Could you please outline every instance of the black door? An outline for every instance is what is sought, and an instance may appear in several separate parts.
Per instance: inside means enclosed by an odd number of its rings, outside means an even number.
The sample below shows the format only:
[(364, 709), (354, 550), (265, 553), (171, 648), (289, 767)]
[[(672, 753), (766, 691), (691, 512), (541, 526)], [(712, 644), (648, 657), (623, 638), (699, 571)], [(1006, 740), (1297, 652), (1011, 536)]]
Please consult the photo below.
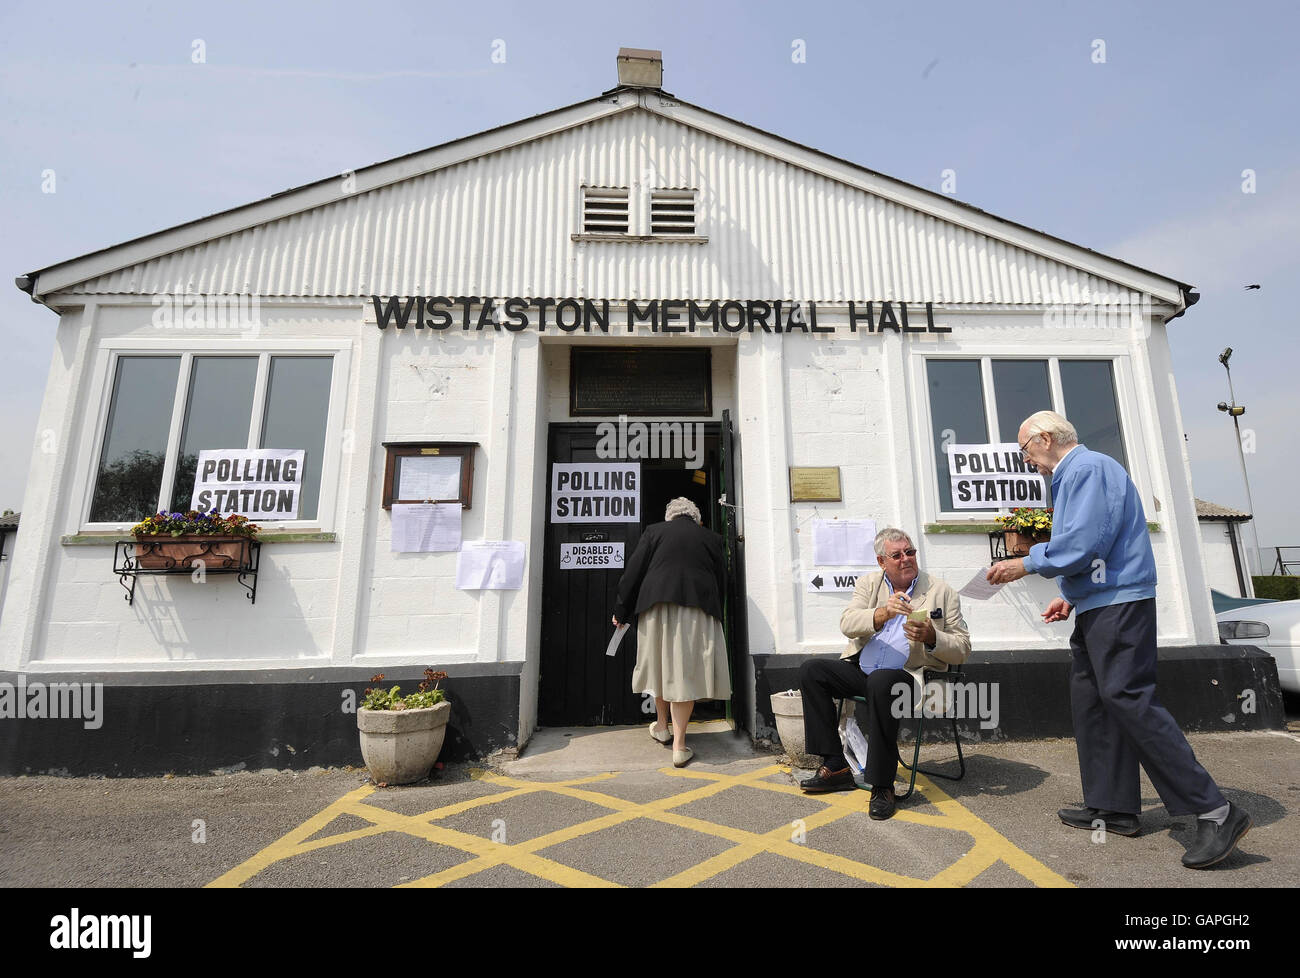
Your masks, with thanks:
[[(699, 506), (705, 525), (724, 536), (726, 507), (720, 505), (722, 474), (721, 426), (706, 422), (703, 457), (699, 468), (685, 468), (681, 459), (640, 459), (641, 523), (551, 523), (551, 462), (611, 462), (597, 455), (597, 425), (588, 423), (554, 424), (549, 427), (546, 515), (542, 604), (543, 608), (539, 694), (539, 723), (543, 726), (632, 724), (653, 716), (653, 702), (632, 691), (632, 674), (636, 659), (636, 628), (630, 629), (614, 658), (603, 654), (614, 630), (611, 621), (622, 569), (562, 569), (560, 561), (561, 543), (623, 542), (625, 560), (631, 556), (645, 526), (662, 520), (667, 501), (680, 495), (691, 499)], [(697, 703), (694, 719), (722, 716), (728, 704)], [(729, 548), (729, 561), (738, 559)], [(738, 677), (733, 667), (733, 687)]]

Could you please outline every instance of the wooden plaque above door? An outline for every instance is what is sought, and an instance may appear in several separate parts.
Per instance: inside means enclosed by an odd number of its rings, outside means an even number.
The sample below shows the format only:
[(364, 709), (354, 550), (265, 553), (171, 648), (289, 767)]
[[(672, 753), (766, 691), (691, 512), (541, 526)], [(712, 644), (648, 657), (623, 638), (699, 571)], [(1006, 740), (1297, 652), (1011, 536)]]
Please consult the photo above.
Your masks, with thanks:
[(571, 351), (570, 372), (570, 413), (574, 416), (712, 416), (711, 349), (671, 350), (638, 347), (614, 350), (606, 349), (575, 348)]

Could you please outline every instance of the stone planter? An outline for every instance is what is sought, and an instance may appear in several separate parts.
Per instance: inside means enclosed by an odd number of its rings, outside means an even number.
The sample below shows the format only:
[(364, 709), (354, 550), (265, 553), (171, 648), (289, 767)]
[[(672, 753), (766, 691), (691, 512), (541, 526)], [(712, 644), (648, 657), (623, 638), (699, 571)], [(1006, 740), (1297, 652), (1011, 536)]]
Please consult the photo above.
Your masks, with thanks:
[(791, 763), (795, 767), (814, 770), (820, 767), (822, 762), (820, 757), (805, 754), (805, 734), (801, 693), (797, 691), (780, 692), (770, 696), (772, 709), (779, 738)]
[(190, 570), (196, 562), (202, 561), (208, 569), (228, 569), (249, 566), (249, 543), (251, 538), (210, 534), (186, 534), (181, 536), (161, 535), (136, 536), (135, 559), (139, 569)]
[(397, 711), (358, 709), (357, 716), (362, 754), (374, 782), (394, 785), (415, 782), (427, 776), (439, 754), (445, 738), (451, 707), (451, 703), (445, 700), (432, 707)]

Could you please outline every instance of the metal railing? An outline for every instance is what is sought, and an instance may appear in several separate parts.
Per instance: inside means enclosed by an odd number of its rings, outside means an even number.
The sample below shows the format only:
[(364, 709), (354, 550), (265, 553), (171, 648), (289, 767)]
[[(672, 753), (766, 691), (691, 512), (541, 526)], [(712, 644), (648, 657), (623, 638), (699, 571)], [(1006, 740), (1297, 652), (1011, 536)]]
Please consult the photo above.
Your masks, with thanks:
[[(1300, 546), (1274, 547), (1276, 558), (1271, 574), (1275, 576), (1291, 576), (1300, 571)], [(1289, 556), (1284, 552), (1289, 552)]]

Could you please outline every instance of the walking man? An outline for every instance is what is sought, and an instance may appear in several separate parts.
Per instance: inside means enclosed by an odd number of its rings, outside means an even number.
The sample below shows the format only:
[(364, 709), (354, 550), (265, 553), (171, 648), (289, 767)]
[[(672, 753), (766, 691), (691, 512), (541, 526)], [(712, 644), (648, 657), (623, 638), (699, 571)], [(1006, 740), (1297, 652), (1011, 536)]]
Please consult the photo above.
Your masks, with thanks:
[(1156, 571), (1144, 511), (1135, 486), (1118, 461), (1079, 445), (1074, 427), (1058, 413), (1043, 410), (1025, 420), (1018, 433), (1021, 457), (1052, 477), (1054, 516), (1051, 541), (1033, 546), (1027, 557), (995, 563), (986, 576), (992, 584), (1014, 581), (1030, 573), (1057, 579), (1061, 594), (1042, 615), (1045, 622), (1063, 621), (1077, 611), (1072, 637), (1071, 702), (1085, 808), (1058, 812), (1064, 824), (1089, 830), (1100, 820), (1108, 832), (1130, 836), (1139, 834), (1139, 763), (1146, 771), (1170, 815), (1197, 815), (1197, 836), (1181, 862), (1191, 868), (1205, 868), (1225, 859), (1252, 825), (1250, 815), (1226, 799), (1196, 757), (1174, 720), (1156, 695)]

